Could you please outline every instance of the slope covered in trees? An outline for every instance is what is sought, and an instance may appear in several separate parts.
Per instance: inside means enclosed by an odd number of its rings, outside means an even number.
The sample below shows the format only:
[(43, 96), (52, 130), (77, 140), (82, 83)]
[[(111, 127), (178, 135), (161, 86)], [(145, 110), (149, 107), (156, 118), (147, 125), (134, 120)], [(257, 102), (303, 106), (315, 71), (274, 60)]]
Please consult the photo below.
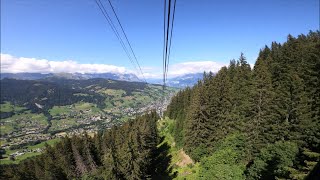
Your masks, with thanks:
[[(173, 132), (176, 144), (182, 148), (196, 161), (201, 163), (199, 179), (272, 179), (281, 178), (302, 179), (314, 168), (319, 160), (320, 154), (320, 32), (311, 32), (307, 35), (300, 35), (296, 38), (289, 35), (286, 42), (282, 44), (273, 42), (270, 47), (266, 46), (260, 52), (252, 70), (243, 54), (236, 60), (231, 60), (229, 66), (221, 68), (215, 76), (211, 73), (205, 73), (204, 78), (191, 89), (187, 88), (176, 95), (167, 109), (166, 115), (175, 120), (175, 124)], [(320, 177), (319, 172), (316, 176)]]
[(171, 158), (167, 156), (168, 145), (164, 143), (158, 146), (161, 140), (157, 131), (156, 122), (159, 118), (154, 110), (148, 114), (138, 117), (133, 121), (128, 122), (119, 127), (115, 126), (108, 130), (97, 134), (93, 138), (87, 135), (70, 137), (65, 137), (53, 147), (47, 146), (46, 151), (41, 155), (24, 161), (17, 165), (2, 165), (1, 170), (2, 178), (7, 179), (86, 179), (157, 179), (169, 178), (170, 171), (166, 170)]

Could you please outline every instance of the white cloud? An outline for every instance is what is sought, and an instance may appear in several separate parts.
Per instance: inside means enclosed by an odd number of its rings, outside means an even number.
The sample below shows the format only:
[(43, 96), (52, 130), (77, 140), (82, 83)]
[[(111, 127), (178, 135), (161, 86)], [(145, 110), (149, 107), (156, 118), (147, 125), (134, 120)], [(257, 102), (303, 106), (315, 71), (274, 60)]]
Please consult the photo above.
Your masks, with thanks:
[(40, 59), (20, 57), (15, 57), (8, 54), (1, 54), (1, 73), (19, 73), (23, 72), (38, 73), (58, 73), (62, 72), (69, 73), (104, 73), (108, 72), (115, 73), (127, 73), (131, 72), (124, 67), (120, 67), (112, 65), (102, 64), (81, 64), (75, 61), (70, 60), (64, 61), (51, 61), (44, 59)]
[[(124, 67), (117, 66), (104, 64), (82, 64), (72, 60), (60, 61), (55, 61), (43, 59), (28, 58), (22, 57), (15, 57), (11, 55), (7, 54), (1, 54), (1, 73), (19, 73), (23, 72), (36, 73), (62, 73), (60, 72), (69, 73), (104, 73), (108, 72), (113, 73), (133, 73), (137, 74), (133, 71)], [(179, 63), (169, 65), (168, 78), (170, 78), (192, 73), (201, 73), (205, 71), (207, 72), (211, 71), (216, 72), (222, 67), (228, 65), (212, 61), (191, 61), (187, 62)], [(162, 71), (162, 67), (142, 67), (142, 71), (144, 72), (144, 77), (148, 79), (151, 78), (155, 79), (159, 79), (163, 77)], [(142, 78), (141, 74), (137, 75)]]
[[(168, 74), (168, 78), (170, 78), (180, 76), (187, 74), (199, 73), (203, 73), (204, 71), (209, 72), (209, 71), (214, 72), (218, 72), (222, 66), (227, 66), (227, 64), (220, 63), (213, 61), (188, 61), (190, 62), (186, 62), (169, 65)], [(152, 78), (156, 79), (158, 78), (162, 78), (163, 74), (162, 73), (162, 68), (158, 68), (154, 67), (153, 68), (149, 67), (144, 67), (144, 76), (147, 78)]]
[(170, 67), (169, 65), (169, 70), (168, 76), (178, 76), (186, 74), (195, 73), (201, 73), (205, 71), (207, 72), (211, 71), (212, 72), (217, 72), (219, 71), (221, 67), (226, 66), (226, 64), (219, 63), (214, 61), (195, 61), (193, 62), (187, 62), (175, 64), (174, 64)]

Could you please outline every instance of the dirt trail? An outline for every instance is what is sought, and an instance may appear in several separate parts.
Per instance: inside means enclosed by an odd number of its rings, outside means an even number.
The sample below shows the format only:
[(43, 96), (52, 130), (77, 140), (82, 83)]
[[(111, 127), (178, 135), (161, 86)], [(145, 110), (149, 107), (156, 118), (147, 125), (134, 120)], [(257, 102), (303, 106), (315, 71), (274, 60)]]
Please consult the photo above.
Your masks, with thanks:
[(182, 149), (180, 150), (179, 150), (178, 154), (180, 161), (179, 161), (175, 164), (180, 167), (184, 167), (188, 165), (189, 164), (194, 164), (194, 163), (190, 157), (185, 153), (183, 149)]

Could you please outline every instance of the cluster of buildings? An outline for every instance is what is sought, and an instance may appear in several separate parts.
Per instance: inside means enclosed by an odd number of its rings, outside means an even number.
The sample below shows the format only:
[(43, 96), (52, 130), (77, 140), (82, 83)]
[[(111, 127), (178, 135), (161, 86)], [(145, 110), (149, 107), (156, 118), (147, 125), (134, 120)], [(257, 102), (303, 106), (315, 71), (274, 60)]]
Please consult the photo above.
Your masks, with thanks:
[(34, 152), (32, 153), (38, 152), (42, 152), (43, 149), (41, 148), (38, 148), (34, 149), (25, 149), (18, 151), (15, 152), (9, 155), (10, 159), (14, 159), (13, 160), (18, 156), (24, 155), (25, 153), (29, 153)]
[[(117, 107), (118, 114), (114, 112), (114, 108), (111, 112), (102, 114), (101, 112), (93, 113), (91, 109), (82, 110), (78, 111), (71, 111), (67, 113), (58, 114), (53, 116), (52, 119), (54, 121), (62, 121), (54, 124), (55, 128), (51, 127), (50, 129), (58, 129), (60, 132), (52, 133), (43, 133), (46, 126), (39, 124), (30, 124), (17, 130), (7, 134), (0, 137), (1, 142), (6, 142), (1, 144), (1, 148), (5, 149), (9, 149), (11, 146), (18, 145), (28, 144), (29, 142), (40, 141), (45, 141), (56, 138), (60, 138), (66, 136), (70, 136), (82, 134), (85, 132), (92, 135), (100, 129), (110, 128), (112, 125), (122, 123), (118, 120), (123, 116), (134, 117), (138, 114), (142, 114), (143, 113), (154, 109), (161, 115), (169, 102), (169, 99), (165, 99), (164, 101), (154, 101), (147, 105), (141, 108), (135, 107)], [(10, 159), (14, 159), (16, 157), (24, 154), (30, 152), (39, 152), (43, 151), (40, 148), (32, 150), (28, 149), (18, 150), (14, 153), (10, 154)], [(70, 118), (75, 119), (76, 125), (65, 124), (62, 120)]]

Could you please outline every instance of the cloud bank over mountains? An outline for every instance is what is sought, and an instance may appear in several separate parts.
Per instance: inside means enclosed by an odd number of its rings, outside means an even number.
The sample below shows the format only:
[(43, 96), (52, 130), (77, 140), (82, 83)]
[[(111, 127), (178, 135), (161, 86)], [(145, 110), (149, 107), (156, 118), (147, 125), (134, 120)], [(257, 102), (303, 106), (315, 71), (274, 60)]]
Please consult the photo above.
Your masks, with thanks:
[(11, 55), (7, 54), (1, 54), (1, 73), (20, 73), (24, 72), (35, 73), (88, 73), (103, 73), (107, 72), (116, 73), (128, 73), (125, 67), (120, 67), (112, 65), (102, 64), (81, 64), (75, 61), (70, 60), (62, 61), (52, 61), (44, 59), (40, 59), (20, 57), (15, 57)]
[(207, 72), (211, 71), (212, 72), (218, 72), (220, 68), (226, 65), (226, 64), (219, 63), (212, 61), (195, 61), (193, 62), (186, 62), (175, 64), (174, 63), (171, 67), (169, 66), (170, 75), (173, 76), (180, 76), (186, 74), (201, 73), (205, 71)]
[[(77, 62), (73, 60), (59, 61), (55, 61), (44, 59), (40, 59), (21, 57), (17, 57), (7, 54), (1, 54), (1, 73), (22, 73), (26, 72), (31, 73), (115, 73), (119, 74), (128, 73), (133, 73), (140, 77), (142, 76), (131, 70), (124, 67), (117, 66), (105, 64), (82, 64)], [(186, 62), (174, 64), (169, 65), (169, 71), (168, 78), (180, 76), (187, 74), (200, 73), (205, 71), (207, 72), (211, 71), (216, 72), (222, 67), (227, 65), (213, 61), (189, 61), (191, 62)], [(142, 70), (144, 73), (145, 78), (162, 78), (162, 67), (142, 67)]]

